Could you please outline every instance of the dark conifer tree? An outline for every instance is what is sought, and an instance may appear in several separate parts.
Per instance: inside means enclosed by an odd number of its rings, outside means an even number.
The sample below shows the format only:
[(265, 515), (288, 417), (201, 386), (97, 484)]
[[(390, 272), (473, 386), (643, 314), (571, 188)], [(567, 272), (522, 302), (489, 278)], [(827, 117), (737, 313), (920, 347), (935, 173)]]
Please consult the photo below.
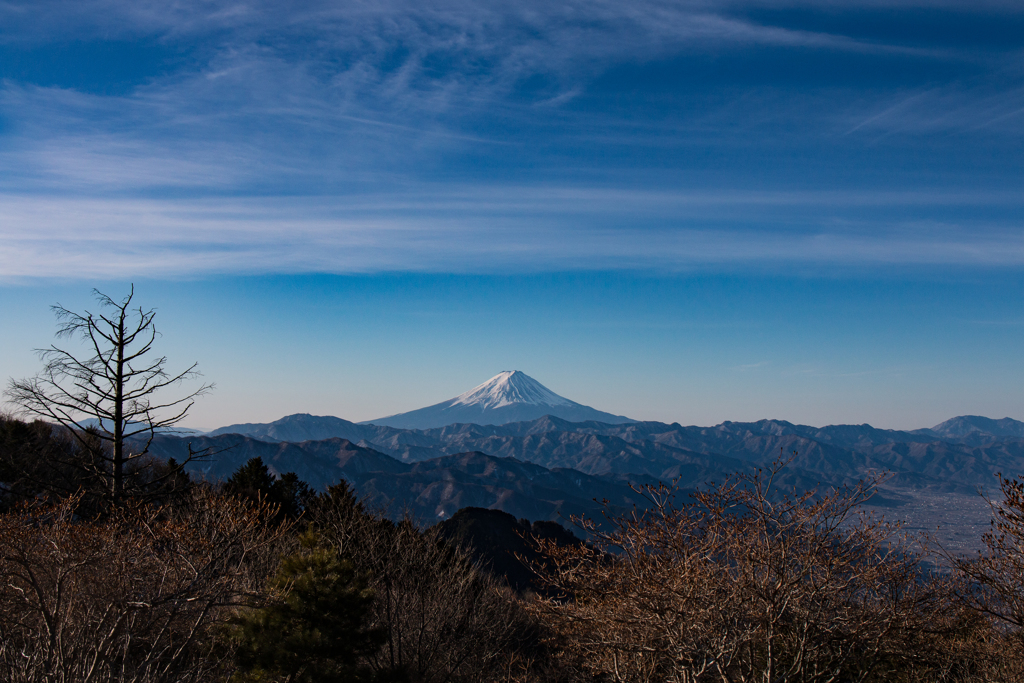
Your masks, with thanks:
[(284, 473), (280, 478), (274, 476), (260, 457), (253, 457), (236, 471), (225, 483), (225, 493), (255, 501), (268, 502), (278, 506), (280, 518), (297, 519), (315, 495), (312, 489), (293, 472)]
[(260, 681), (282, 679), (296, 683), (324, 683), (399, 680), (395, 677), (375, 675), (364, 663), (366, 657), (382, 644), (385, 636), (381, 629), (367, 627), (373, 595), (364, 578), (357, 574), (351, 562), (345, 559), (334, 549), (324, 545), (316, 534), (308, 532), (301, 538), (302, 550), (282, 560), (279, 571), (269, 585), (272, 599), (265, 607), (238, 616), (235, 623), (236, 659), (242, 680)]
[(225, 490), (234, 495), (252, 499), (269, 497), (273, 489), (275, 478), (260, 457), (255, 457), (248, 460), (246, 464), (239, 467), (225, 483)]

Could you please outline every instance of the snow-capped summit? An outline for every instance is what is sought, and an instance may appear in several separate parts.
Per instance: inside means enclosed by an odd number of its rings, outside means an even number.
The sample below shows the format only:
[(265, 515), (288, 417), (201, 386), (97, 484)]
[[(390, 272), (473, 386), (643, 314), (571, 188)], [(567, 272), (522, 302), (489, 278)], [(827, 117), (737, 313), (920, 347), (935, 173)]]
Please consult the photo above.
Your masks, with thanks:
[(455, 423), (465, 423), (497, 425), (537, 419), (546, 415), (552, 415), (571, 422), (596, 421), (615, 424), (634, 421), (629, 418), (599, 411), (577, 403), (558, 395), (521, 371), (503, 371), (486, 382), (450, 400), (417, 410), (372, 420), (367, 423), (409, 429), (425, 429), (444, 426)]
[(464, 393), (452, 400), (454, 405), (476, 405), (486, 409), (500, 408), (518, 403), (542, 406), (571, 406), (575, 403), (554, 393), (526, 374), (518, 371), (504, 371), (482, 384)]

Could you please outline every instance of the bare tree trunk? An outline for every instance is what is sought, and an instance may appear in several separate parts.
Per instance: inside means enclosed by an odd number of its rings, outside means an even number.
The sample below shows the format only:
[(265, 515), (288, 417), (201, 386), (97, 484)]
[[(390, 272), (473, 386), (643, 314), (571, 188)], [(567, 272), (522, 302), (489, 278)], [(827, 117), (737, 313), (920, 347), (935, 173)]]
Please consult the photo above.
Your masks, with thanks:
[(117, 359), (114, 382), (114, 427), (112, 475), (112, 498), (115, 503), (121, 500), (123, 492), (124, 424), (124, 386), (125, 312), (124, 308), (119, 313), (116, 341)]
[[(79, 338), (85, 345), (85, 353), (79, 353), (54, 346), (38, 351), (47, 364), (35, 378), (11, 382), (5, 393), (24, 413), (58, 423), (78, 441), (80, 452), (89, 456), (76, 466), (89, 476), (101, 482), (101, 495), (116, 504), (130, 494), (142, 494), (141, 487), (132, 485), (133, 462), (144, 469), (150, 443), (159, 430), (172, 428), (185, 417), (195, 398), (210, 390), (212, 385), (204, 385), (180, 398), (167, 400), (162, 398), (163, 389), (200, 376), (194, 364), (176, 375), (166, 371), (166, 357), (153, 357), (153, 345), (158, 334), (154, 325), (155, 311), (132, 307), (133, 291), (120, 302), (93, 290), (103, 308), (114, 310), (112, 315), (73, 312), (58, 305), (52, 307), (60, 323), (56, 337)], [(162, 478), (177, 476), (184, 462)], [(190, 450), (189, 459), (199, 456)]]

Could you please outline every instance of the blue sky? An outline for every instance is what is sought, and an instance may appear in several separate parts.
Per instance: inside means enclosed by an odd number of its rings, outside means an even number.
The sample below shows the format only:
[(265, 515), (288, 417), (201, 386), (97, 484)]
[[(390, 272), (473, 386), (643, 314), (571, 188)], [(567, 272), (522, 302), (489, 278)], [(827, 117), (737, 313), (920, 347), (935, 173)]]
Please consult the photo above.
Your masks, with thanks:
[(211, 427), (304, 411), (364, 420), (447, 399), (505, 369), (520, 369), (572, 399), (633, 417), (701, 424), (773, 417), (814, 424), (863, 421), (886, 427), (922, 427), (964, 412), (1024, 419), (1020, 343), (1024, 327), (1024, 7), (1014, 2), (480, 2), (230, 2), (58, 1), (0, 2), (0, 316), (0, 376), (21, 378), (39, 367), (30, 350), (49, 343), (54, 327), (47, 305), (87, 306), (92, 286), (116, 296), (134, 281), (142, 301), (156, 305), (169, 357), (196, 361), (219, 389), (196, 407), (191, 424)]

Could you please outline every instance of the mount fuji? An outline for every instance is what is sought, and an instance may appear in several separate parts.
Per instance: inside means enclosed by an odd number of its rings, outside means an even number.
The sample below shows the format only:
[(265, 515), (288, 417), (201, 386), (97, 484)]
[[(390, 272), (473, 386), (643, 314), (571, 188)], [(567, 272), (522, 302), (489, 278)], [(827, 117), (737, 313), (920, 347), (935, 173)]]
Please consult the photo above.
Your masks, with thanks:
[(547, 415), (551, 415), (572, 422), (596, 421), (611, 424), (632, 423), (633, 419), (608, 413), (577, 403), (558, 395), (521, 371), (504, 371), (482, 384), (454, 398), (431, 406), (362, 423), (406, 429), (429, 429), (457, 423), (468, 423), (482, 425), (501, 425), (513, 422), (531, 421)]

